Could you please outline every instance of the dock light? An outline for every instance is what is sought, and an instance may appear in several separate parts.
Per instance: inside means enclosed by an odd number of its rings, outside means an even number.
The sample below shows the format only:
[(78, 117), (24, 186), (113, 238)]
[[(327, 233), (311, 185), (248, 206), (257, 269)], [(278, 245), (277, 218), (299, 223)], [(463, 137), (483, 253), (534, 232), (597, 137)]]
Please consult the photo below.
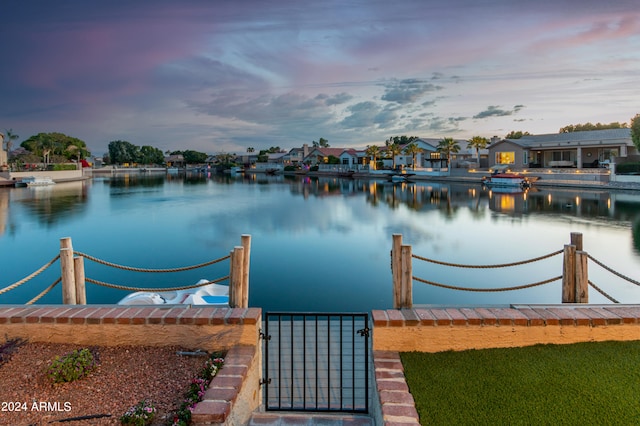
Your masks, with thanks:
[(608, 209), (612, 208), (611, 207), (611, 199), (609, 198), (608, 197), (607, 204)]
[(552, 198), (551, 194), (548, 194), (548, 202), (550, 206), (552, 199)]
[(576, 206), (579, 206), (580, 204), (580, 197), (578, 196), (576, 196), (575, 200)]

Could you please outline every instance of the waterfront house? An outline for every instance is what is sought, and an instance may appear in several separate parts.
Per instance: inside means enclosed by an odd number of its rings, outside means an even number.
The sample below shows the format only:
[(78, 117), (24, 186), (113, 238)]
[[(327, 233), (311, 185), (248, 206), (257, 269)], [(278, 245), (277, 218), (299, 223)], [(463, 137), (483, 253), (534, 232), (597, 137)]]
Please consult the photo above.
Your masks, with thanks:
[[(447, 167), (447, 160), (446, 156), (437, 151), (437, 146), (442, 139), (434, 138), (419, 138), (412, 142), (423, 151), (416, 155), (416, 168), (423, 168), (438, 169)], [(468, 161), (475, 155), (475, 151), (471, 150), (467, 145), (467, 141), (461, 140), (455, 140), (462, 147), (459, 153), (451, 155), (452, 167), (459, 167), (464, 161)], [(402, 153), (394, 158), (396, 166), (407, 167), (412, 167), (413, 163), (413, 159), (411, 155), (404, 154), (404, 151), (408, 144), (403, 144), (401, 147)], [(384, 158), (387, 148), (386, 146), (381, 148), (384, 167), (392, 167), (393, 162), (391, 158)]]
[(630, 129), (626, 128), (552, 134), (534, 135), (526, 135), (519, 139), (502, 139), (490, 145), (489, 150), (489, 167), (500, 165), (507, 165), (515, 169), (532, 168), (586, 168), (605, 167), (612, 162), (620, 163), (637, 156), (638, 152), (632, 141)]
[(304, 160), (309, 154), (309, 148), (308, 144), (303, 144), (302, 148), (292, 148), (283, 158), (285, 165), (299, 166), (303, 164)]
[(165, 162), (168, 167), (176, 167), (181, 168), (185, 167), (186, 163), (185, 164), (184, 156), (181, 154), (173, 154), (165, 157)]

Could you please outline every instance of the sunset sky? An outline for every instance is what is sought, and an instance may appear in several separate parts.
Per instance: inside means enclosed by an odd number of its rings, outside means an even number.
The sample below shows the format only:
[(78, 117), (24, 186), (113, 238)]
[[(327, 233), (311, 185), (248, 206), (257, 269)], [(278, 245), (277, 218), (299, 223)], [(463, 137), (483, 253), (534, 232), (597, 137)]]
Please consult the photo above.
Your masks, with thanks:
[(11, 128), (22, 140), (41, 132), (60, 132), (84, 140), (95, 155), (106, 152), (109, 141), (123, 140), (164, 150), (192, 149), (209, 153), (236, 152), (278, 146), (289, 149), (325, 137), (333, 147), (362, 147), (372, 144), (382, 145), (390, 136), (409, 135), (431, 138), (505, 135), (514, 129), (535, 133), (555, 133), (565, 125), (592, 122), (627, 122), (640, 112), (640, 10), (637, 0), (534, 0), (405, 0), (301, 1), (214, 0), (148, 1), (25, 0), (4, 2), (0, 7), (0, 131)]

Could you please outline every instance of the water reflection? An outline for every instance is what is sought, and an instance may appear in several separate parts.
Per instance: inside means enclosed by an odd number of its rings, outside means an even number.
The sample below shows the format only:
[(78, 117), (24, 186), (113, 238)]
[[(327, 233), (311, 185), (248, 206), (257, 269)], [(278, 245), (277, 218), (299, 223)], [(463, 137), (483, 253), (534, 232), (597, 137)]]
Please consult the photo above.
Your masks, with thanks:
[(5, 233), (8, 225), (9, 219), (9, 189), (4, 188), (0, 188), (0, 236)]
[(445, 217), (454, 218), (462, 209), (474, 212), (473, 217), (480, 219), (484, 217), (485, 208), (496, 213), (518, 216), (541, 214), (564, 215), (591, 218), (610, 218), (622, 221), (630, 221), (640, 216), (640, 195), (593, 190), (579, 190), (552, 188), (533, 188), (526, 191), (490, 190), (479, 185), (435, 182), (410, 182), (394, 183), (385, 181), (313, 177), (285, 177), (284, 182), (288, 184), (292, 193), (306, 198), (317, 197), (363, 195), (369, 204), (375, 207), (385, 205), (394, 210), (403, 207), (419, 212), (437, 210)]
[[(338, 179), (329, 177), (250, 175), (169, 175), (139, 174), (99, 177), (90, 182), (58, 185), (52, 191), (40, 193), (23, 188), (0, 192), (0, 251), (12, 253), (30, 253), (20, 259), (20, 269), (2, 265), (9, 258), (0, 258), (0, 271), (9, 271), (3, 282), (10, 283), (23, 277), (56, 254), (58, 237), (71, 236), (77, 249), (117, 263), (148, 267), (184, 266), (216, 258), (237, 244), (240, 233), (253, 234), (251, 305), (266, 309), (325, 310), (333, 311), (390, 308), (391, 302), (389, 259), (390, 235), (399, 232), (418, 254), (435, 259), (471, 264), (483, 264), (524, 259), (557, 250), (567, 243), (569, 231), (584, 232), (587, 251), (631, 277), (640, 260), (640, 193), (537, 188), (520, 194), (489, 191), (476, 184), (430, 182), (394, 183), (383, 180)], [(416, 303), (557, 303), (559, 289), (552, 286), (519, 293), (477, 295), (416, 286)], [(483, 285), (489, 287), (535, 281), (537, 270), (498, 278), (492, 273), (481, 280), (477, 271), (466, 273), (429, 267), (424, 271), (415, 274), (437, 282)], [(155, 276), (146, 284), (162, 286), (192, 283), (203, 277), (198, 270), (188, 277)], [(87, 265), (88, 277), (127, 284), (139, 278), (102, 273), (97, 266)], [(90, 295), (90, 303), (113, 303), (123, 295), (100, 289)], [(637, 300), (637, 289), (620, 286), (609, 289), (615, 297), (627, 302)], [(22, 304), (40, 290), (24, 288), (24, 295), (12, 296)], [(594, 268), (594, 283), (610, 285), (610, 275), (597, 276)], [(51, 276), (43, 277), (43, 286), (49, 285), (60, 271), (51, 271)], [(560, 270), (561, 259), (542, 272)], [(42, 303), (60, 303), (54, 294)], [(37, 225), (56, 222), (44, 232)]]
[(10, 207), (10, 203), (18, 203), (23, 209), (26, 214), (32, 216), (38, 222), (47, 226), (51, 226), (63, 219), (68, 220), (83, 214), (86, 210), (89, 198), (88, 195), (91, 182), (88, 181), (59, 183), (55, 185), (39, 187), (16, 188), (10, 190), (9, 195), (10, 202), (3, 208), (1, 199), (0, 200), (0, 218), (3, 214), (1, 211), (3, 209), (5, 217), (9, 216), (8, 212)]

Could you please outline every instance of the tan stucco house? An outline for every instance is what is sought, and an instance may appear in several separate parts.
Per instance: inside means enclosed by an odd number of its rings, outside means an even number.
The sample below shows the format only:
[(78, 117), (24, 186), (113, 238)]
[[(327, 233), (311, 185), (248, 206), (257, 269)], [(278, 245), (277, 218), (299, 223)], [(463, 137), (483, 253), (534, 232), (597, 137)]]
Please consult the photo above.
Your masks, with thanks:
[(503, 139), (491, 144), (489, 148), (489, 167), (500, 165), (507, 165), (514, 169), (539, 168), (590, 168), (605, 167), (611, 162), (619, 163), (627, 161), (631, 157), (638, 157), (638, 152), (631, 139), (631, 130), (627, 128), (552, 134), (534, 135), (528, 135), (518, 139)]

